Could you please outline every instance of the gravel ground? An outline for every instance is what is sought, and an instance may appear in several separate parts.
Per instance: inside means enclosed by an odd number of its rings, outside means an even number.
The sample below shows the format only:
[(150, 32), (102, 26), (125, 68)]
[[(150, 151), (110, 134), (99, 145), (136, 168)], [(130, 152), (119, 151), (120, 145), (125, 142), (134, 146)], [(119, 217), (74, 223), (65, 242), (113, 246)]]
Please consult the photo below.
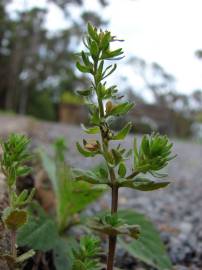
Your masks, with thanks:
[[(202, 269), (202, 201), (202, 145), (174, 140), (174, 152), (178, 155), (176, 159), (171, 162), (167, 170), (170, 179), (172, 183), (167, 189), (147, 193), (145, 192), (136, 192), (125, 188), (120, 195), (120, 207), (131, 208), (136, 209), (148, 215), (159, 228), (163, 239), (167, 246), (171, 258), (176, 270), (197, 270)], [(47, 145), (57, 137), (60, 136), (67, 138), (69, 149), (68, 159), (72, 165), (83, 168), (87, 168), (92, 166), (92, 159), (87, 159), (80, 156), (75, 147), (75, 142), (79, 140), (83, 136), (80, 128), (76, 127), (59, 124), (44, 123), (40, 123), (30, 119), (19, 118), (17, 122), (15, 117), (0, 117), (0, 127), (5, 126), (4, 124), (9, 122), (9, 131), (21, 130), (34, 138), (34, 145), (42, 144)], [(124, 145), (129, 148), (132, 144), (133, 137), (129, 135)], [(6, 128), (3, 128), (4, 132), (0, 131), (0, 134), (6, 134)], [(108, 200), (107, 195), (104, 199)], [(97, 158), (96, 162), (100, 162)], [(22, 126), (20, 123), (22, 120)]]

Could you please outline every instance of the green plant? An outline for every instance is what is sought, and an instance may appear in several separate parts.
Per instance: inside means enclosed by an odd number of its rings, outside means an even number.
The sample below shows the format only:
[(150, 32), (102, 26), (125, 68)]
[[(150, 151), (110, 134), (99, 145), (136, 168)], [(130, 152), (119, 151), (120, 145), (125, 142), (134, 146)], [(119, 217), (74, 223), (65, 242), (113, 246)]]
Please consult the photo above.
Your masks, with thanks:
[(1, 258), (5, 260), (10, 268), (10, 269), (14, 269), (25, 260), (34, 255), (33, 249), (22, 255), (18, 256), (17, 252), (16, 243), (16, 234), (19, 229), (27, 222), (28, 217), (28, 213), (26, 207), (31, 201), (33, 197), (34, 193), (34, 188), (29, 195), (28, 190), (24, 190), (19, 194), (17, 193), (16, 186), (17, 179), (21, 176), (26, 176), (30, 172), (30, 168), (24, 164), (31, 158), (28, 152), (28, 145), (29, 141), (25, 135), (12, 134), (5, 142), (1, 142), (2, 151), (3, 151), (0, 161), (1, 170), (4, 175), (6, 179), (6, 183), (8, 191), (9, 202), (9, 206), (4, 210), (1, 219), (6, 229), (10, 231), (11, 245), (11, 250), (9, 254), (1, 254)]
[[(85, 181), (94, 184), (107, 184), (111, 189), (111, 214), (104, 217), (95, 219), (90, 225), (93, 229), (108, 235), (109, 242), (107, 264), (107, 270), (112, 270), (114, 267), (114, 261), (117, 238), (119, 234), (127, 234), (135, 239), (138, 238), (140, 232), (138, 226), (133, 224), (127, 224), (127, 222), (119, 218), (118, 211), (118, 193), (121, 186), (144, 191), (149, 191), (165, 187), (170, 183), (162, 180), (157, 182), (147, 177), (142, 177), (141, 174), (150, 174), (159, 178), (165, 176), (158, 172), (164, 168), (173, 157), (171, 157), (171, 151), (172, 145), (166, 136), (161, 136), (157, 134), (153, 134), (150, 136), (144, 136), (139, 147), (134, 139), (134, 148), (128, 151), (119, 144), (116, 146), (110, 146), (110, 141), (119, 141), (124, 140), (132, 127), (132, 123), (127, 123), (116, 135), (110, 127), (113, 120), (128, 113), (133, 108), (133, 104), (124, 100), (121, 102), (123, 96), (119, 96), (117, 86), (108, 86), (105, 79), (117, 69), (117, 64), (112, 64), (107, 66), (106, 61), (120, 60), (123, 56), (122, 48), (111, 50), (111, 44), (119, 40), (108, 31), (103, 31), (97, 29), (89, 23), (86, 37), (84, 39), (84, 44), (87, 49), (79, 54), (82, 62), (77, 62), (76, 66), (80, 72), (88, 74), (92, 76), (91, 84), (89, 88), (78, 92), (79, 95), (85, 97), (90, 113), (90, 121), (91, 127), (88, 128), (83, 126), (84, 131), (88, 134), (100, 134), (101, 140), (96, 138), (89, 140), (84, 139), (82, 146), (78, 141), (77, 146), (78, 151), (85, 157), (94, 157), (101, 154), (106, 163), (106, 169), (102, 169), (96, 173), (89, 171), (83, 171), (81, 170), (75, 171), (75, 176), (78, 181)], [(132, 168), (132, 172), (128, 172), (126, 165), (126, 160), (131, 158), (132, 152), (134, 157)], [(93, 99), (96, 95), (97, 103)]]
[[(48, 154), (45, 149), (39, 149), (39, 156), (42, 162), (43, 167), (47, 174), (50, 180), (55, 197), (55, 215), (46, 214), (39, 204), (32, 204), (30, 208), (30, 215), (27, 224), (19, 230), (18, 237), (18, 244), (21, 246), (27, 246), (37, 251), (46, 252), (52, 250), (54, 264), (57, 270), (66, 270), (71, 269), (73, 261), (71, 254), (71, 246), (75, 246), (75, 241), (72, 241), (71, 234), (68, 233), (71, 227), (82, 224), (85, 217), (81, 218), (79, 214), (91, 203), (93, 202), (102, 195), (104, 190), (103, 187), (95, 187), (91, 184), (83, 182), (74, 181), (71, 168), (70, 167), (65, 160), (65, 154), (67, 151), (67, 147), (63, 138), (58, 138), (53, 145), (53, 155)], [(93, 171), (97, 171), (96, 167)]]
[(100, 270), (102, 269), (102, 265), (99, 262), (98, 256), (102, 253), (101, 252), (100, 241), (96, 238), (93, 236), (85, 236), (81, 238), (80, 243), (80, 247), (74, 250), (73, 251), (74, 257), (73, 268), (71, 269), (76, 270)]

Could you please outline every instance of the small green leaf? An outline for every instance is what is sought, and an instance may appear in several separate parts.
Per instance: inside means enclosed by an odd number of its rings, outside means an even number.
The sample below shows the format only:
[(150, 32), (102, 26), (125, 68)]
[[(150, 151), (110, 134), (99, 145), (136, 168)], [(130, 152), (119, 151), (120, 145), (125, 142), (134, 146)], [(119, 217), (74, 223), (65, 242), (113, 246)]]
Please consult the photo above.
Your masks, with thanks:
[(165, 187), (169, 185), (171, 183), (169, 182), (164, 181), (162, 182), (155, 182), (146, 178), (145, 178), (138, 177), (133, 180), (127, 180), (127, 179), (120, 182), (119, 185), (121, 187), (126, 187), (142, 191), (150, 191), (160, 189)]
[(98, 126), (93, 126), (95, 127), (86, 128), (82, 123), (81, 125), (82, 129), (88, 134), (95, 134), (99, 133), (100, 130)]
[(126, 136), (127, 136), (131, 129), (132, 125), (132, 123), (130, 122), (126, 124), (124, 128), (111, 138), (113, 139), (111, 140), (124, 140)]
[(92, 24), (88, 23), (87, 29), (88, 27), (88, 33), (93, 40), (98, 41), (98, 35), (96, 30), (93, 26)]
[(133, 103), (125, 102), (126, 103), (119, 104), (113, 107), (111, 111), (110, 110), (110, 115), (119, 116), (121, 116), (127, 113), (131, 110), (134, 105)]
[(125, 164), (122, 162), (121, 162), (119, 166), (118, 173), (120, 177), (125, 177), (127, 171), (126, 168)]
[(86, 54), (83, 50), (81, 53), (82, 59), (85, 65), (86, 66), (90, 68), (92, 65), (92, 63), (91, 63), (87, 54), (87, 52)]
[(77, 69), (81, 72), (84, 73), (91, 73), (91, 68), (81, 65), (78, 61), (76, 64)]
[(111, 36), (110, 32), (106, 31), (103, 35), (103, 38), (102, 36), (100, 47), (104, 50), (108, 49), (109, 47), (110, 42), (111, 40)]
[(16, 176), (20, 177), (18, 176), (24, 176), (28, 175), (31, 171), (31, 168), (30, 168), (26, 166), (21, 166), (17, 168), (16, 175)]
[(104, 79), (111, 75), (115, 70), (116, 70), (117, 66), (118, 65), (114, 64), (111, 69), (103, 78)]
[(88, 89), (84, 90), (78, 90), (77, 93), (82, 96), (87, 97), (85, 96), (90, 96), (92, 94), (92, 90), (91, 89)]
[(92, 41), (90, 48), (90, 49), (92, 56), (96, 56), (95, 57), (98, 55), (99, 49), (96, 42), (94, 41)]

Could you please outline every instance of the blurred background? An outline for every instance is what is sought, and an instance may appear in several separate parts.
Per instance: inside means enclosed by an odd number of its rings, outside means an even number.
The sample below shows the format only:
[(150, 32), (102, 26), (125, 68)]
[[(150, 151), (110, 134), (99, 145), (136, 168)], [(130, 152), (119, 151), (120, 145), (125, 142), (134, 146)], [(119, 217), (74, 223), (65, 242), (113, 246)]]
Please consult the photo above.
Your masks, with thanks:
[[(103, 0), (98, 1), (94, 0), (42, 0), (38, 1), (26, 0), (1, 0), (0, 5), (0, 104), (1, 114), (7, 112), (15, 114), (28, 115), (45, 120), (64, 122), (74, 124), (87, 121), (87, 113), (83, 105), (83, 101), (74, 94), (76, 90), (85, 87), (86, 79), (76, 72), (75, 65), (75, 54), (81, 47), (82, 36), (85, 31), (85, 25), (89, 20), (97, 26), (109, 29), (116, 35), (126, 41), (122, 43), (125, 52), (125, 56), (114, 78), (114, 82), (118, 83), (120, 90), (136, 103), (136, 106), (128, 117), (136, 122), (135, 131), (142, 133), (154, 130), (176, 137), (201, 139), (202, 135), (202, 78), (202, 65), (201, 59), (202, 38), (200, 34), (200, 27), (202, 20), (200, 13), (202, 5), (200, 0), (175, 1), (147, 0), (127, 0), (123, 1)], [(122, 119), (121, 124), (126, 120)]]

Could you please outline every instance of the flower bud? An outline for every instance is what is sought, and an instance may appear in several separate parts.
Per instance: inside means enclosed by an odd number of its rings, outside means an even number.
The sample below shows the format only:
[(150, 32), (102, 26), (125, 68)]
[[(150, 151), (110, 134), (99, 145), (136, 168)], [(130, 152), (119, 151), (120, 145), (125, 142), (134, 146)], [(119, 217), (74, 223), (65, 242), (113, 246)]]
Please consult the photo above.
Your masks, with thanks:
[(86, 150), (94, 152), (99, 150), (100, 149), (100, 145), (98, 141), (94, 140), (87, 140), (89, 141), (84, 141), (84, 146)]

